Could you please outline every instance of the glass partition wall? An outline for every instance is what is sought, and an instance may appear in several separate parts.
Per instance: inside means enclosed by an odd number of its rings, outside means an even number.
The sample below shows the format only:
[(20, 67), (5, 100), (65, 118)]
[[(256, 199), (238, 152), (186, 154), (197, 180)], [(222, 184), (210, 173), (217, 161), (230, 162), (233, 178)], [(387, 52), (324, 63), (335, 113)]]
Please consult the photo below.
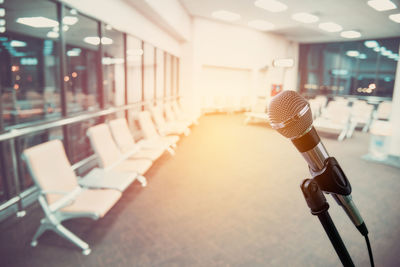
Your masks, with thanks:
[(382, 39), (358, 41), (334, 43), (300, 44), (299, 66), (300, 90), (303, 94), (311, 96), (318, 94), (331, 95), (349, 95), (357, 97), (376, 97), (391, 98), (393, 93), (394, 81), (399, 54), (400, 38)]
[[(27, 193), (36, 191), (20, 155), (25, 148), (54, 139), (63, 140), (68, 157), (72, 164), (83, 166), (77, 169), (79, 175), (96, 165), (91, 159), (93, 154), (85, 130), (94, 125), (116, 117), (126, 117), (132, 129), (137, 130), (134, 121), (135, 115), (149, 103), (155, 103), (157, 99), (166, 99), (177, 95), (178, 73), (178, 58), (155, 46), (128, 34), (121, 32), (107, 24), (87, 16), (59, 1), (43, 0), (6, 0), (0, 2), (0, 9), (5, 10), (0, 15), (0, 154), (0, 220), (7, 209), (16, 203), (20, 206)], [(29, 129), (33, 131), (26, 134), (7, 137), (12, 129)], [(44, 125), (53, 125), (43, 130), (37, 130)], [(99, 113), (108, 109), (112, 110), (105, 115)], [(116, 107), (121, 107), (120, 111), (112, 111)], [(66, 118), (73, 120), (65, 124)]]

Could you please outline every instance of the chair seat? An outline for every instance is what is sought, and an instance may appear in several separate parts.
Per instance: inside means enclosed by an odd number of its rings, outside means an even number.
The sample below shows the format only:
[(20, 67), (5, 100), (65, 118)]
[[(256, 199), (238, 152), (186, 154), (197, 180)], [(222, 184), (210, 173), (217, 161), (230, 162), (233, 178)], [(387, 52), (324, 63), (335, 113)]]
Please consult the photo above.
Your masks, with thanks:
[(147, 171), (151, 166), (152, 165), (152, 161), (147, 159), (133, 159), (129, 158), (121, 162), (112, 169), (116, 171), (129, 172), (137, 172), (138, 174), (142, 175), (147, 172)]
[(62, 212), (71, 212), (75, 213), (79, 212), (85, 213), (92, 212), (96, 214), (100, 217), (103, 217), (113, 206), (117, 202), (121, 196), (121, 193), (115, 190), (109, 189), (100, 190), (96, 189), (94, 190), (88, 189), (83, 191), (76, 197), (72, 204), (61, 209)]
[(136, 153), (131, 157), (129, 158), (136, 159), (149, 159), (153, 161), (157, 160), (164, 152), (164, 149), (162, 148), (146, 149), (144, 148), (142, 149)]

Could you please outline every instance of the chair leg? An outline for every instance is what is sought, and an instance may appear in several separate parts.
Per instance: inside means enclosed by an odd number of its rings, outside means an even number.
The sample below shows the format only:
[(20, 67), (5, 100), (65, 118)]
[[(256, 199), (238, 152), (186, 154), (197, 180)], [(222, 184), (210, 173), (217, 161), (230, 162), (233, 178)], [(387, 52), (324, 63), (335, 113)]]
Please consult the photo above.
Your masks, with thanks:
[(146, 187), (147, 185), (147, 180), (144, 176), (140, 175), (139, 175), (135, 178), (141, 183), (142, 187)]
[(32, 237), (31, 245), (32, 247), (36, 247), (38, 243), (37, 241), (40, 236), (47, 230), (51, 230), (52, 228), (50, 224), (45, 222), (41, 222), (41, 223), (33, 238)]
[(170, 147), (168, 147), (167, 150), (170, 154), (172, 156), (176, 155), (175, 154), (175, 151)]
[(61, 224), (59, 224), (55, 226), (53, 230), (58, 234), (77, 246), (82, 249), (82, 253), (85, 255), (91, 254), (90, 253), (91, 251), (88, 244), (83, 241), (78, 237), (66, 228)]

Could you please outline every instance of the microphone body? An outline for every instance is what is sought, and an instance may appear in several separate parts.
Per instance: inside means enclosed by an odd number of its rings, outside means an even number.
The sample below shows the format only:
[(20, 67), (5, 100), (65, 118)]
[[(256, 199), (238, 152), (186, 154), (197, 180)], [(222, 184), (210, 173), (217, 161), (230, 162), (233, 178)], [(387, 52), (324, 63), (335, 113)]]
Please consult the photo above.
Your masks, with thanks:
[[(332, 170), (327, 170), (327, 163), (330, 156), (320, 139), (315, 129), (312, 125), (312, 116), (310, 107), (307, 101), (295, 91), (283, 91), (274, 97), (271, 101), (269, 107), (269, 117), (271, 126), (284, 136), (290, 139), (302, 155), (308, 164), (310, 172), (313, 178), (327, 171), (334, 171)], [(337, 202), (343, 209), (353, 223), (364, 237), (368, 232), (363, 219), (354, 203), (350, 194), (338, 194), (333, 192), (329, 192)], [(346, 178), (341, 177), (334, 172), (331, 177), (334, 177), (336, 183), (340, 185), (348, 184), (349, 193), (351, 189)], [(335, 172), (339, 168), (338, 163)]]

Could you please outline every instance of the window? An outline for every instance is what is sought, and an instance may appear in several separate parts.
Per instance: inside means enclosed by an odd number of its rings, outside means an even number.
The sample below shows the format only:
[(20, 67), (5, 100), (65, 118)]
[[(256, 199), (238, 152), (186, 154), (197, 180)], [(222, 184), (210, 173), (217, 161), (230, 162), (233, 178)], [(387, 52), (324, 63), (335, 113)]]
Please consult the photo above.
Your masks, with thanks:
[(165, 56), (165, 95), (164, 97), (168, 98), (171, 96), (172, 90), (171, 86), (172, 72), (172, 59), (171, 55), (167, 54)]
[[(98, 23), (95, 21), (77, 13), (75, 9), (70, 9), (64, 8), (64, 23), (63, 30), (65, 35), (66, 45), (66, 73), (64, 80), (66, 87), (67, 113), (69, 114), (99, 109), (100, 103), (98, 90), (99, 86), (98, 82), (99, 50), (100, 39), (98, 35)], [(104, 36), (101, 41), (103, 46), (112, 45), (112, 40)], [(55, 28), (54, 32), (60, 29)]]
[(133, 103), (141, 101), (142, 97), (142, 67), (141, 69), (143, 51), (142, 46), (142, 41), (138, 39), (128, 35), (127, 40), (127, 58), (128, 86), (127, 90), (128, 96), (128, 103)]
[(157, 49), (156, 52), (156, 62), (157, 60), (156, 67), (156, 98), (158, 99), (162, 99), (164, 96), (164, 53), (161, 49)]
[[(47, 33), (58, 24), (57, 19), (56, 5), (52, 2), (40, 0), (28, 1), (14, 0), (5, 2), (3, 6), (5, 10), (5, 26), (2, 26), (4, 31), (0, 36), (0, 80), (2, 108), (2, 118), (3, 126), (17, 125), (34, 121), (57, 118), (61, 116), (59, 58), (57, 51), (59, 43), (57, 38), (53, 38)], [(40, 28), (35, 27), (37, 23), (45, 24)]]
[(124, 56), (124, 37), (122, 33), (114, 29), (110, 25), (104, 24), (102, 26), (102, 35), (105, 41), (113, 43), (109, 45), (102, 45), (102, 59), (103, 79), (103, 83), (104, 97), (105, 107), (116, 106), (120, 106), (125, 104), (125, 86), (124, 63), (125, 63)]

